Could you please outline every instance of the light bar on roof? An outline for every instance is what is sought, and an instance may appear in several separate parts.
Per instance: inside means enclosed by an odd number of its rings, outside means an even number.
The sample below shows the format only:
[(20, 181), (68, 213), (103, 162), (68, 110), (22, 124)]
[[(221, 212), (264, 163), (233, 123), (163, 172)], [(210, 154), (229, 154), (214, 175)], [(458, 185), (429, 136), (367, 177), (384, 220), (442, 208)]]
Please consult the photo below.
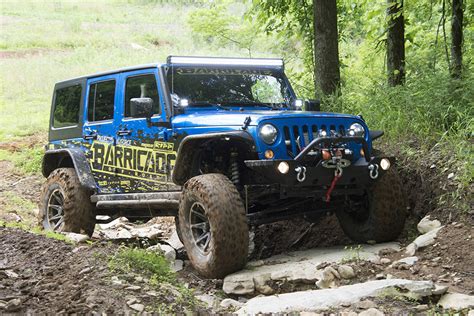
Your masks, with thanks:
[(209, 57), (195, 57), (173, 56), (169, 56), (167, 60), (168, 64), (177, 64), (210, 65), (232, 65), (255, 66), (268, 66), (283, 67), (284, 64), (282, 59), (260, 58), (231, 58)]

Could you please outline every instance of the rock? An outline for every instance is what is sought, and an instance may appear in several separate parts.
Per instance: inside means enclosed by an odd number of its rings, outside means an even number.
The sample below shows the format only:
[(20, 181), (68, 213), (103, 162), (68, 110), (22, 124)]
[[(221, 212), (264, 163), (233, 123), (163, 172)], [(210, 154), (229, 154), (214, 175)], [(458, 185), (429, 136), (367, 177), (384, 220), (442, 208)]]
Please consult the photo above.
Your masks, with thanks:
[[(415, 252), (417, 249), (425, 247), (434, 243), (436, 238), (438, 231), (444, 227), (442, 226), (439, 227), (434, 229), (430, 231), (429, 232), (419, 236), (409, 245), (408, 245), (406, 249), (407, 249), (406, 253), (408, 254), (410, 253), (412, 256), (411, 251), (409, 252), (410, 247), (410, 251), (413, 246)], [(411, 245), (414, 244), (414, 246)]]
[[(340, 312), (336, 315), (341, 316), (357, 316), (359, 315), (355, 312), (351, 311), (344, 311)], [(320, 314), (323, 316), (324, 316), (324, 314)]]
[(64, 232), (66, 233), (61, 233), (63, 234), (70, 240), (76, 243), (81, 243), (86, 241), (90, 239), (90, 238), (88, 235), (75, 233), (71, 232)]
[(448, 286), (441, 285), (435, 284), (435, 288), (432, 290), (432, 294), (435, 295), (442, 295), (446, 293), (448, 289)]
[(434, 285), (432, 281), (426, 281), (422, 283), (409, 283), (399, 286), (399, 288), (404, 289), (408, 291), (412, 294), (420, 298), (432, 295), (432, 290), (434, 289)]
[(375, 308), (377, 306), (373, 301), (367, 300), (363, 300), (359, 302), (353, 305), (358, 309), (366, 309)]
[(392, 261), (388, 258), (381, 258), (380, 261), (380, 263), (386, 265), (386, 264), (390, 264), (391, 262)]
[(195, 297), (206, 304), (208, 308), (214, 308), (218, 306), (218, 303), (216, 297), (212, 295), (208, 294), (202, 294), (200, 295), (196, 295)]
[(417, 247), (415, 243), (410, 243), (406, 248), (405, 254), (407, 254), (409, 256), (414, 256), (415, 252), (416, 254)]
[(138, 312), (140, 312), (140, 313), (144, 311), (145, 307), (143, 304), (140, 304), (136, 303), (138, 304), (133, 304), (129, 306), (132, 309)]
[(220, 307), (225, 308), (233, 307), (234, 308), (238, 308), (244, 305), (240, 302), (233, 299), (227, 298), (220, 302)]
[(426, 216), (417, 224), (417, 228), (420, 233), (423, 234), (427, 233), (437, 228), (441, 227), (441, 222), (438, 220), (430, 220), (430, 215)]
[(271, 276), (269, 272), (268, 274), (265, 274), (254, 277), (254, 285), (256, 290), (260, 293), (265, 295), (269, 295), (274, 293), (274, 289), (267, 285), (267, 281), (271, 280)]
[(449, 180), (454, 178), (455, 174), (451, 172), (450, 174), (449, 172), (447, 179)]
[(159, 253), (163, 254), (166, 259), (171, 263), (172, 263), (175, 261), (176, 257), (176, 250), (172, 247), (168, 245), (162, 244), (158, 244), (147, 248), (147, 250), (161, 252)]
[(181, 271), (184, 267), (184, 261), (182, 260), (175, 260), (175, 261), (172, 266), (172, 270), (175, 272), (177, 272)]
[(253, 279), (245, 279), (229, 278), (229, 276), (228, 277), (224, 278), (223, 287), (223, 291), (227, 294), (244, 295), (253, 293), (255, 289), (255, 285)]
[(415, 264), (418, 260), (418, 257), (414, 256), (409, 257), (403, 258), (394, 262), (394, 265), (401, 264), (405, 264), (409, 266), (411, 266)]
[(385, 277), (383, 273), (380, 273), (376, 274), (375, 278), (378, 280), (383, 279), (385, 279)]
[(129, 306), (134, 304), (137, 303), (138, 303), (138, 302), (137, 298), (133, 297), (131, 298), (126, 302)]
[(443, 295), (439, 301), (438, 300), (438, 305), (439, 305), (443, 308), (447, 309), (460, 310), (464, 309), (473, 308), (474, 306), (474, 296), (458, 293), (448, 293), (444, 295)]
[(260, 297), (255, 297), (249, 300), (242, 308), (237, 311), (237, 314), (244, 315), (261, 313), (284, 313), (319, 310), (334, 308), (344, 303), (354, 304), (364, 298), (369, 297), (375, 297), (387, 289), (408, 284), (415, 284), (432, 286), (432, 282), (422, 281), (416, 281), (400, 279), (384, 279), (344, 286), (338, 288), (332, 289), (312, 290)]
[(316, 282), (316, 284), (319, 288), (323, 289), (333, 287), (335, 287), (335, 280), (340, 278), (339, 274), (335, 269), (330, 266), (329, 266), (325, 268), (324, 269), (322, 273), (322, 278)]
[[(247, 264), (248, 269), (244, 269), (225, 277), (224, 282), (224, 291), (228, 294), (244, 295), (253, 293), (255, 289), (253, 280), (256, 276), (270, 273), (272, 281), (280, 282), (313, 284), (323, 278), (323, 272), (320, 268), (325, 267), (327, 262), (334, 263), (338, 263), (347, 258), (347, 250), (340, 246), (334, 246), (336, 247), (309, 249), (311, 250), (298, 251), (275, 256), (265, 259), (264, 264), (260, 261), (255, 264), (252, 261)], [(399, 243), (382, 243), (384, 244), (369, 245), (365, 246), (358, 254), (362, 260), (371, 260), (378, 257), (379, 251), (383, 249), (400, 249)], [(238, 291), (235, 293), (231, 291)]]
[(85, 274), (93, 270), (92, 267), (87, 267), (83, 269), (78, 273), (81, 274)]
[(346, 279), (351, 279), (355, 277), (356, 275), (353, 268), (351, 266), (345, 265), (340, 265), (337, 271), (338, 271), (341, 278)]
[(14, 298), (7, 302), (6, 306), (3, 308), (8, 312), (14, 312), (19, 310), (20, 308), (21, 302), (22, 304), (21, 299), (17, 298)]
[(384, 316), (385, 314), (377, 309), (375, 308), (371, 308), (358, 314), (360, 316)]
[(126, 290), (137, 291), (141, 289), (141, 287), (139, 286), (131, 285), (133, 286), (129, 286), (124, 289)]
[(263, 266), (265, 264), (264, 260), (255, 260), (257, 261), (252, 261), (248, 263), (247, 262), (246, 268), (254, 268)]
[(165, 242), (177, 251), (183, 249), (184, 247), (184, 246), (180, 240), (176, 231), (176, 229), (175, 228), (169, 238), (165, 240)]
[(19, 277), (19, 275), (12, 270), (7, 269), (7, 270), (0, 271), (1, 272), (6, 276), (9, 278), (11, 278), (15, 279)]
[(430, 308), (429, 305), (425, 304), (421, 304), (416, 306), (415, 305), (415, 310), (419, 312), (425, 311), (429, 309)]

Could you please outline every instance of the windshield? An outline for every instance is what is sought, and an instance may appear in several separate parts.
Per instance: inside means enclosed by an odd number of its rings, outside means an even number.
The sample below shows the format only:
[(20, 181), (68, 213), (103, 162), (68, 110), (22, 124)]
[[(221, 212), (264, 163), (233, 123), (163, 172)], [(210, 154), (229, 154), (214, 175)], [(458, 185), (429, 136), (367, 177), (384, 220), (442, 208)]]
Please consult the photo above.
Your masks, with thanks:
[(252, 69), (189, 67), (174, 66), (169, 69), (167, 76), (170, 91), (173, 97), (188, 100), (190, 106), (207, 105), (264, 106), (274, 108), (289, 107), (291, 96), (288, 85), (284, 78), (282, 72), (272, 70), (260, 69)]

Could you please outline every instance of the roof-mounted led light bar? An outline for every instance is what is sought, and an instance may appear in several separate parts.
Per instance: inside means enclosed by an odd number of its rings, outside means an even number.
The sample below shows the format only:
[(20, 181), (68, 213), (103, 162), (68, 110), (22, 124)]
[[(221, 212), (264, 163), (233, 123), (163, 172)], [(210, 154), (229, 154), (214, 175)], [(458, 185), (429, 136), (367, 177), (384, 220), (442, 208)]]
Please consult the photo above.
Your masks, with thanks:
[(196, 65), (211, 65), (244, 66), (268, 66), (279, 67), (283, 68), (284, 64), (283, 59), (261, 58), (233, 58), (211, 57), (196, 57), (174, 56), (170, 56), (166, 59), (168, 64)]

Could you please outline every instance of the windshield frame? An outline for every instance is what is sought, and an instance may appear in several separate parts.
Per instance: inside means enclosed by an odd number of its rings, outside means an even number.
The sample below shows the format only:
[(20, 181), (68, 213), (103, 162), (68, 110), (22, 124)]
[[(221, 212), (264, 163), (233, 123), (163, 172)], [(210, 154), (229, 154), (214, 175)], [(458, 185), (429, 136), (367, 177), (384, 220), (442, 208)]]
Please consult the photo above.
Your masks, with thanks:
[[(284, 71), (283, 67), (246, 65), (210, 65), (206, 64), (202, 65), (180, 64), (164, 64), (163, 79), (167, 94), (171, 101), (172, 97), (172, 92), (170, 84), (168, 80), (170, 72), (174, 71), (175, 68), (182, 67), (196, 68), (197, 67), (207, 69), (226, 69), (233, 70), (237, 69), (248, 70), (248, 69), (257, 70), (270, 71), (281, 78), (282, 84), (286, 85), (288, 91), (289, 103), (287, 107), (273, 107), (271, 103), (260, 103), (256, 102), (256, 104), (251, 106), (243, 104), (239, 106), (235, 104), (235, 107), (243, 108), (244, 110), (251, 109), (256, 107), (261, 108), (266, 108), (269, 110), (294, 110), (293, 102), (296, 98), (296, 95), (291, 84)], [(181, 113), (183, 111), (175, 111), (179, 107), (171, 105), (172, 112), (172, 116), (174, 116)], [(216, 107), (218, 108), (223, 105), (228, 106), (226, 102), (220, 103), (216, 102)], [(202, 101), (201, 99), (196, 101)], [(229, 103), (233, 103), (230, 100)], [(272, 104), (278, 104), (277, 102)], [(230, 106), (234, 108), (234, 105)]]

